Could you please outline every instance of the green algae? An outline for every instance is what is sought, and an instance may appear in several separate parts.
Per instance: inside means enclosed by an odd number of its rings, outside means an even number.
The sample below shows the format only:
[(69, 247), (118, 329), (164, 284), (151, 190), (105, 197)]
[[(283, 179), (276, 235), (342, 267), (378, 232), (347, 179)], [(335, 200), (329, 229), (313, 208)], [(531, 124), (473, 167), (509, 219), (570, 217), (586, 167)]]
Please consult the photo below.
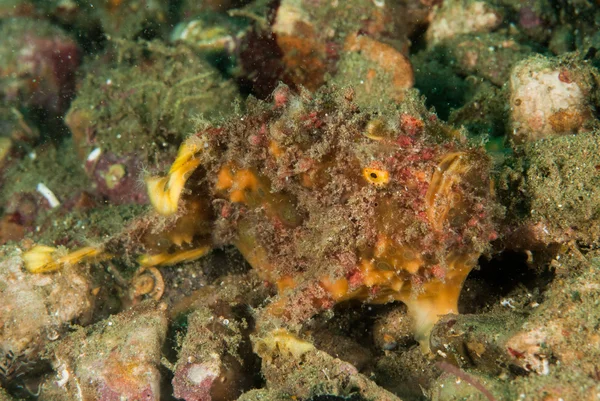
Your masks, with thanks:
[(30, 153), (17, 164), (13, 165), (4, 173), (2, 190), (0, 194), (0, 200), (4, 205), (11, 198), (21, 193), (34, 193), (38, 184), (43, 183), (55, 194), (60, 201), (65, 201), (88, 186), (89, 182), (80, 162), (73, 148), (73, 142), (70, 138), (56, 145), (50, 143)]
[(590, 244), (597, 243), (600, 233), (599, 217), (600, 191), (600, 178), (598, 171), (600, 164), (600, 137), (597, 131), (574, 135), (570, 135), (536, 141), (517, 148), (517, 155), (507, 161), (500, 184), (500, 193), (505, 199), (511, 218), (536, 224), (542, 224), (548, 234), (564, 241), (574, 239)]
[(119, 42), (116, 46), (115, 62), (105, 65), (87, 75), (65, 119), (72, 131), (80, 153), (85, 156), (95, 147), (121, 155), (135, 153), (144, 161), (153, 158), (155, 153), (175, 150), (184, 137), (194, 132), (194, 122), (197, 117), (210, 118), (221, 117), (237, 97), (237, 91), (231, 82), (222, 79), (216, 70), (183, 44), (171, 49), (157, 42), (138, 44), (131, 42)]

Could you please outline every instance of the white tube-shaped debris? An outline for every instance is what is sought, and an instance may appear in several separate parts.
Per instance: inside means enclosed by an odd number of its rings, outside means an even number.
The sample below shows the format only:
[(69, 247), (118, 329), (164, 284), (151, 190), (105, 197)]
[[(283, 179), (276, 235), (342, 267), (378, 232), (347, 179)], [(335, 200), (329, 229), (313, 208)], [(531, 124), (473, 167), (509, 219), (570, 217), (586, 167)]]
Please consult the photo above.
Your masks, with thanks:
[(55, 195), (46, 185), (42, 183), (38, 183), (36, 190), (47, 200), (51, 208), (55, 208), (59, 206), (60, 206), (60, 202)]

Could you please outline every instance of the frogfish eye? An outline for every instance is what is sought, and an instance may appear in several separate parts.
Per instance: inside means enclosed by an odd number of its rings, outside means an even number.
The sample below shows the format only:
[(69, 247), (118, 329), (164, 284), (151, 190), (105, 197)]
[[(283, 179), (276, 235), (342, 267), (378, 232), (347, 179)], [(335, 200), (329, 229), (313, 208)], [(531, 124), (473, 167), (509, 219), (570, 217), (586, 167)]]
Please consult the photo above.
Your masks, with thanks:
[(370, 183), (376, 186), (382, 186), (386, 185), (389, 181), (389, 172), (385, 170), (373, 168), (363, 168), (363, 177)]

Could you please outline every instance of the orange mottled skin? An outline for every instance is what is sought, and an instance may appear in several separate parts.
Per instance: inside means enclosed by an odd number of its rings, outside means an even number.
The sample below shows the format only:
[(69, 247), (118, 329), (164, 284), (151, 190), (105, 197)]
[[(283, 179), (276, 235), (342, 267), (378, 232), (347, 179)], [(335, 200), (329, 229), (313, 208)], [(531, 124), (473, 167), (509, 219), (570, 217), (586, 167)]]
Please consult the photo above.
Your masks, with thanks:
[[(162, 242), (160, 249), (148, 242), (147, 251), (167, 258), (174, 253), (205, 246), (235, 245), (262, 278), (278, 287), (278, 295), (258, 313), (258, 328), (295, 327), (322, 310), (347, 300), (356, 299), (371, 303), (404, 302), (413, 318), (415, 336), (426, 348), (429, 331), (440, 315), (457, 311), (457, 302), (462, 283), (495, 233), (493, 227), (494, 203), (490, 187), (489, 161), (483, 149), (469, 145), (460, 132), (442, 123), (411, 93), (400, 106), (392, 105), (379, 111), (360, 110), (352, 101), (352, 91), (292, 95), (287, 87), (279, 87), (274, 95), (274, 104), (249, 100), (246, 114), (202, 130), (185, 142), (167, 177), (149, 179), (150, 196), (159, 213), (174, 216), (179, 223), (161, 234)], [(167, 238), (188, 238), (186, 242), (164, 247)], [(181, 195), (174, 196), (171, 188), (184, 188)]]

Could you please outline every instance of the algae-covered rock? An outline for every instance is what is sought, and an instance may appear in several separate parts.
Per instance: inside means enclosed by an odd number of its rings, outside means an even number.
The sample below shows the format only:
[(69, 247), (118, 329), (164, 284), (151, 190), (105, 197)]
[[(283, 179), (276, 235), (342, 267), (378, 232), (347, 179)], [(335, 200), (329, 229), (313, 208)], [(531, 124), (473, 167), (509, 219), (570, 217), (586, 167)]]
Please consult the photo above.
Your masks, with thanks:
[(95, 297), (92, 292), (93, 283), (89, 274), (79, 266), (69, 266), (58, 274), (31, 274), (25, 270), (22, 249), (14, 247), (2, 247), (0, 251), (0, 384), (7, 385), (11, 380), (37, 367), (46, 344), (61, 338), (72, 324), (86, 324), (93, 320)]
[(186, 136), (193, 132), (196, 121), (200, 118), (214, 119), (226, 114), (233, 109), (232, 103), (238, 98), (237, 90), (231, 82), (223, 79), (216, 70), (184, 45), (170, 48), (155, 42), (142, 44), (127, 43), (117, 46), (113, 62), (100, 65), (97, 70), (87, 75), (65, 119), (73, 135), (78, 154), (85, 163), (86, 171), (96, 185), (99, 192), (113, 204), (132, 203), (143, 203), (147, 201), (145, 192), (139, 183), (142, 168), (156, 168), (163, 160), (160, 155), (175, 149)]
[[(525, 293), (520, 298), (505, 299), (506, 311), (501, 313), (493, 312), (480, 315), (447, 316), (439, 322), (432, 335), (432, 347), (436, 348), (438, 356), (454, 363), (441, 362), (437, 365), (445, 373), (434, 381), (429, 392), (433, 400), (479, 400), (530, 399), (535, 401), (583, 399), (592, 400), (600, 394), (600, 386), (597, 379), (600, 337), (597, 333), (597, 311), (600, 288), (597, 284), (600, 261), (598, 250), (583, 252), (574, 245), (563, 249), (552, 262), (556, 276), (549, 284), (539, 302), (532, 302), (531, 294)], [(527, 308), (519, 304), (527, 301)]]
[(508, 340), (506, 344), (507, 353), (514, 363), (526, 370), (545, 376), (556, 370), (567, 373), (572, 372), (593, 377), (597, 374), (597, 362), (600, 358), (600, 337), (596, 329), (598, 300), (600, 296), (600, 287), (598, 283), (600, 260), (597, 250), (585, 255), (575, 252), (568, 252), (557, 258), (554, 264), (557, 270), (557, 278), (550, 284), (546, 294), (546, 299), (531, 315)]
[(0, 194), (0, 244), (34, 236), (36, 241), (49, 246), (60, 245), (72, 248), (103, 243), (124, 230), (126, 222), (140, 215), (144, 210), (142, 206), (133, 204), (116, 205), (106, 204), (102, 195), (88, 178), (74, 150), (71, 139), (57, 145), (42, 145), (18, 162), (13, 162), (7, 167), (1, 180), (2, 190)]
[(400, 352), (387, 352), (383, 355), (377, 358), (373, 378), (377, 384), (401, 398), (403, 400), (423, 400), (423, 395), (427, 393), (435, 379), (440, 375), (440, 371), (435, 362), (430, 356), (424, 355), (419, 347), (413, 347), (409, 349), (405, 349)]
[[(279, 5), (272, 29), (279, 47), (283, 54), (283, 61), (292, 84), (304, 86), (314, 91), (326, 81), (325, 73), (335, 73), (337, 60), (343, 51), (345, 41), (349, 35), (355, 35), (361, 31), (379, 42), (385, 31), (395, 40), (397, 49), (402, 49), (405, 45), (410, 28), (410, 24), (402, 24), (405, 6), (391, 2), (376, 2), (361, 0), (340, 3), (335, 7), (314, 7), (311, 2), (303, 0), (285, 0)], [(329, 28), (322, 29), (325, 23)]]
[(81, 156), (85, 158), (93, 148), (98, 147), (104, 152), (109, 151), (118, 155), (134, 152), (147, 155), (158, 150), (165, 151), (193, 132), (196, 117), (214, 118), (226, 113), (237, 98), (237, 91), (232, 83), (221, 78), (216, 70), (184, 46), (166, 47), (157, 42), (139, 44), (127, 43), (118, 44), (112, 57), (113, 61), (102, 65), (87, 75), (65, 119), (73, 134)]
[(506, 343), (512, 334), (517, 330), (519, 323), (523, 322), (523, 316), (510, 307), (507, 312), (503, 313), (475, 315), (449, 315), (444, 317), (434, 328), (432, 332), (431, 343), (432, 350), (443, 359), (463, 368), (469, 368), (491, 376), (510, 375), (511, 358), (506, 351)]
[(168, 3), (158, 0), (120, 0), (114, 1), (90, 0), (88, 12), (91, 18), (99, 20), (103, 30), (108, 36), (112, 38), (135, 39), (140, 37), (145, 38), (150, 38), (164, 34), (168, 28)]
[[(61, 211), (76, 208), (79, 200), (86, 189), (92, 190), (79, 161), (75, 156), (71, 141), (67, 141), (55, 146), (50, 144), (35, 148), (27, 156), (20, 160), (14, 160), (8, 164), (0, 179), (1, 186), (0, 199), (0, 243), (5, 243), (9, 240), (17, 241), (38, 228), (39, 232), (47, 224), (57, 227), (58, 220), (49, 221), (47, 217)], [(79, 204), (84, 207), (86, 202)], [(55, 236), (53, 240), (59, 239)], [(64, 231), (61, 236), (65, 235)]]
[(159, 370), (162, 346), (165, 339), (167, 327), (166, 307), (152, 303), (145, 303), (126, 312), (113, 316), (98, 324), (80, 329), (67, 337), (49, 351), (57, 375), (44, 385), (40, 400), (93, 400), (106, 401), (118, 399), (160, 400), (160, 374)]
[(465, 103), (462, 107), (453, 110), (449, 117), (449, 122), (457, 126), (464, 126), (472, 135), (487, 136), (496, 138), (502, 141), (507, 128), (508, 111), (506, 107), (508, 100), (508, 91), (504, 88), (499, 88), (487, 81), (483, 80), (478, 85), (474, 86), (474, 92)]
[(510, 384), (511, 388), (510, 393), (517, 397), (525, 394), (527, 400), (535, 401), (560, 400), (579, 400), (592, 401), (597, 398), (600, 393), (600, 386), (596, 377), (581, 372), (577, 370), (565, 369), (551, 371), (548, 375), (541, 376), (539, 375), (532, 375), (518, 378)]
[(600, 202), (600, 175), (598, 175), (600, 138), (598, 131), (545, 139), (529, 143), (519, 148), (520, 157), (509, 162), (508, 167), (504, 170), (501, 191), (506, 199), (515, 232), (510, 237), (509, 242), (512, 246), (529, 248), (534, 243), (543, 244), (564, 243), (574, 239), (587, 244), (596, 244), (600, 235), (600, 218), (598, 206)]
[(23, 18), (11, 18), (3, 21), (0, 27), (0, 35), (3, 39), (0, 50), (0, 97), (6, 100), (19, 102), (26, 106), (42, 108), (53, 114), (61, 114), (68, 106), (75, 89), (75, 73), (80, 64), (81, 52), (76, 41), (60, 28), (46, 21)]
[(467, 374), (459, 370), (451, 368), (435, 381), (428, 393), (431, 400), (440, 401), (482, 401), (507, 400), (515, 398), (510, 398), (513, 394), (507, 391), (506, 384), (493, 377), (475, 373), (471, 373)]
[(359, 397), (364, 400), (401, 401), (398, 397), (380, 387), (363, 375), (358, 372), (354, 366), (347, 362), (334, 358), (326, 353), (318, 350), (311, 344), (284, 333), (274, 333), (267, 338), (254, 338), (254, 349), (262, 358), (262, 373), (266, 381), (266, 387), (271, 397), (275, 396), (282, 397), (286, 395), (291, 395), (301, 399), (308, 399), (320, 396)]
[(445, 43), (441, 50), (445, 49), (450, 52), (451, 56), (455, 62), (453, 66), (456, 72), (461, 75), (472, 74), (486, 79), (496, 85), (501, 87), (508, 81), (512, 68), (516, 63), (530, 55), (532, 51), (531, 47), (514, 40), (507, 35), (500, 33), (490, 33), (484, 34), (462, 35)]
[(175, 369), (173, 382), (174, 396), (189, 401), (201, 400), (224, 401), (233, 399), (249, 388), (252, 383), (252, 376), (245, 373), (254, 368), (251, 360), (245, 360), (251, 353), (248, 335), (248, 327), (246, 322), (236, 317), (228, 305), (216, 303), (210, 308), (199, 308), (188, 317), (188, 323), (187, 332), (180, 351)]
[[(421, 2), (385, 2), (358, 0), (337, 3), (332, 7), (315, 7), (312, 2), (303, 0), (285, 0), (278, 6), (271, 30), (282, 53), (282, 60), (285, 70), (283, 74), (284, 82), (294, 86), (302, 85), (313, 92), (330, 79), (327, 77), (341, 73), (345, 76), (337, 77), (338, 83), (348, 77), (341, 85), (356, 85), (361, 80), (373, 89), (366, 89), (367, 95), (370, 91), (374, 97), (380, 96), (376, 92), (383, 89), (382, 85), (392, 92), (392, 98), (398, 96), (397, 92), (412, 86), (412, 72), (406, 55), (409, 44), (408, 38), (426, 19), (431, 7)], [(347, 63), (362, 64), (355, 72)], [(346, 65), (338, 65), (338, 60)]]
[[(411, 57), (415, 74), (415, 85), (426, 97), (427, 103), (434, 106), (440, 117), (457, 123), (474, 118), (480, 121), (478, 125), (494, 131), (496, 135), (504, 134), (506, 115), (505, 85), (508, 81), (514, 65), (531, 54), (532, 48), (527, 42), (523, 43), (514, 39), (504, 32), (486, 32), (457, 35), (443, 40)], [(449, 114), (463, 114), (458, 120)], [(476, 113), (481, 116), (470, 115)], [(465, 110), (459, 109), (465, 106)]]
[(600, 297), (599, 277), (600, 265), (600, 256), (597, 250), (584, 254), (575, 247), (557, 256), (553, 264), (556, 269), (557, 277), (550, 285), (545, 295), (546, 299), (521, 326), (507, 342), (507, 353), (514, 363), (532, 373), (516, 379), (511, 385), (515, 394), (525, 394), (532, 400), (562, 399), (566, 400), (575, 399), (592, 400), (600, 394), (597, 362), (600, 358), (600, 337), (597, 332), (598, 316), (597, 310)]
[(414, 83), (413, 69), (409, 59), (394, 47), (363, 35), (348, 35), (344, 47), (344, 52), (341, 56), (337, 66), (337, 71), (331, 81), (334, 85), (353, 88), (355, 101), (360, 106), (370, 108), (378, 108), (394, 102), (400, 103), (407, 94), (407, 90), (413, 87)]

